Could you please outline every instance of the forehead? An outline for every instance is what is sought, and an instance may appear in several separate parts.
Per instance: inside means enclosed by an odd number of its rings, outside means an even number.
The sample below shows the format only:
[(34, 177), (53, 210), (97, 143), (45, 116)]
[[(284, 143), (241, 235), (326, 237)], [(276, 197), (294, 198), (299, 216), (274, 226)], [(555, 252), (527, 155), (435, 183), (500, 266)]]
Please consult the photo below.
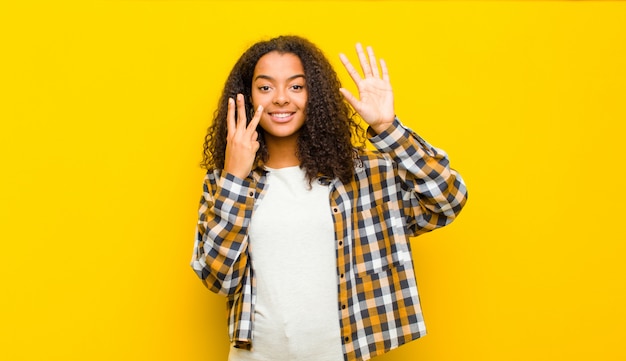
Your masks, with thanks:
[(254, 74), (255, 76), (260, 74), (274, 76), (283, 75), (288, 77), (297, 74), (304, 74), (304, 71), (302, 63), (299, 57), (292, 53), (280, 53), (276, 51), (272, 51), (262, 56), (258, 61), (255, 67)]

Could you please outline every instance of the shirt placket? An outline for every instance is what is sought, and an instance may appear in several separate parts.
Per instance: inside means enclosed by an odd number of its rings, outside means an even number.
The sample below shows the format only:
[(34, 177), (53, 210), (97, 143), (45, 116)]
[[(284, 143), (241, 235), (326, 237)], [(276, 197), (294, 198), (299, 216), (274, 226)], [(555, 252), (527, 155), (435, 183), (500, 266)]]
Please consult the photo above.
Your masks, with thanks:
[(347, 244), (349, 237), (348, 219), (344, 201), (342, 201), (341, 192), (333, 186), (331, 192), (330, 203), (332, 215), (334, 221), (335, 231), (337, 262), (338, 294), (338, 309), (341, 320), (341, 337), (347, 354), (353, 354), (352, 331), (352, 326), (350, 320), (350, 293), (349, 293), (351, 265), (349, 244)]

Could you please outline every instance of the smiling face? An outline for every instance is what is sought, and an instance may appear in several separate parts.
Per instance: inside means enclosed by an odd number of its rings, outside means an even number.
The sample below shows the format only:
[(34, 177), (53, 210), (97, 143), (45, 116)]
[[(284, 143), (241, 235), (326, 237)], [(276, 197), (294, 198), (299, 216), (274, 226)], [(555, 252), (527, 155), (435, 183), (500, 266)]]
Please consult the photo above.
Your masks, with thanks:
[(254, 109), (257, 109), (259, 105), (263, 105), (263, 111), (260, 121), (260, 126), (265, 132), (265, 141), (269, 143), (281, 140), (291, 140), (295, 142), (301, 128), (305, 121), (305, 114), (308, 95), (303, 66), (299, 57), (291, 53), (280, 53), (275, 50), (262, 56), (256, 64), (253, 76), (251, 96)]

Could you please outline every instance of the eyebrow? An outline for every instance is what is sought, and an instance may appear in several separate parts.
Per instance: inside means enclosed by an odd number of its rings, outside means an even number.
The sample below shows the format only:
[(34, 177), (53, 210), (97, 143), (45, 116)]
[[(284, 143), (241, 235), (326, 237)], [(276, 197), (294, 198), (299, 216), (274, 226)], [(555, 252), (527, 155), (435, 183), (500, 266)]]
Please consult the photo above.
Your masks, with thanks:
[[(272, 81), (276, 80), (272, 77), (267, 75), (260, 74), (255, 77), (254, 80), (255, 81), (259, 79), (266, 79)], [(306, 79), (304, 74), (296, 74), (287, 78), (287, 81), (290, 81), (297, 78), (304, 78)]]

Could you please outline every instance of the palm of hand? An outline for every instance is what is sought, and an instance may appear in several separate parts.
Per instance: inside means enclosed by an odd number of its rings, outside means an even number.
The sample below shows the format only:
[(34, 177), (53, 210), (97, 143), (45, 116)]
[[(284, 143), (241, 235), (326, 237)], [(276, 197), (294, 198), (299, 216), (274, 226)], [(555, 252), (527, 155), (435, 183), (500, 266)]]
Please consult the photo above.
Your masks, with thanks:
[(389, 78), (388, 71), (385, 63), (381, 58), (380, 63), (380, 72), (378, 62), (371, 47), (367, 49), (367, 56), (361, 44), (357, 44), (357, 53), (363, 74), (363, 78), (344, 54), (340, 54), (341, 61), (358, 88), (359, 96), (359, 100), (343, 87), (340, 91), (365, 122), (372, 127), (375, 132), (379, 133), (384, 130), (392, 123), (395, 118), (395, 114), (393, 102), (393, 93)]
[(384, 80), (372, 77), (368, 77), (363, 79), (357, 84), (360, 100), (352, 105), (366, 123), (373, 126), (379, 123), (388, 123), (393, 121), (395, 115), (393, 108), (393, 92), (390, 84)]

